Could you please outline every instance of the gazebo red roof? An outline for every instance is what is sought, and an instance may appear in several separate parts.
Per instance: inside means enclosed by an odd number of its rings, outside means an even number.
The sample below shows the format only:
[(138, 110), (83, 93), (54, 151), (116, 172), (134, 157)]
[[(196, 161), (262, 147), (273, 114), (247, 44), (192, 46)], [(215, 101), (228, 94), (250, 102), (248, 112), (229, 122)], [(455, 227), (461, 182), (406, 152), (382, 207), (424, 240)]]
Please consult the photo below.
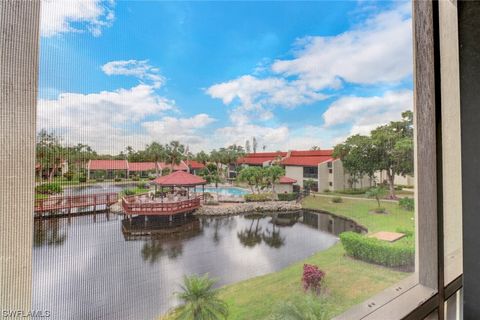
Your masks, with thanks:
[(206, 184), (206, 180), (198, 176), (182, 171), (176, 171), (168, 175), (159, 177), (152, 181), (154, 183), (161, 186), (190, 186), (201, 185)]
[(280, 176), (279, 183), (282, 184), (293, 184), (297, 182), (297, 180), (295, 179), (284, 176), (282, 176), (281, 178)]

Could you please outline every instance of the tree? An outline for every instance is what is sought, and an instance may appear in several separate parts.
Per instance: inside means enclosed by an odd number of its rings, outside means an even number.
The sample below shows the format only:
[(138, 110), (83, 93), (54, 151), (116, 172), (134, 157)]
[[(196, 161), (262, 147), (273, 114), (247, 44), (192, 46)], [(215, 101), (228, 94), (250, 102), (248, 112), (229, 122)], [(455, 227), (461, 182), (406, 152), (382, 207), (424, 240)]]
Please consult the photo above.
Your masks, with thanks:
[(210, 159), (209, 155), (202, 150), (198, 153), (196, 154), (195, 159), (197, 161), (205, 165), (207, 164), (207, 163)]
[(402, 120), (398, 121), (393, 121), (386, 125), (378, 127), (371, 132), (372, 143), (374, 148), (376, 168), (378, 170), (385, 171), (387, 176), (387, 182), (389, 187), (390, 199), (396, 199), (394, 181), (395, 175), (400, 175), (404, 176), (413, 174), (413, 114), (410, 110), (402, 113)]
[(172, 169), (175, 164), (180, 164), (181, 161), (185, 152), (185, 148), (183, 144), (182, 144), (178, 141), (171, 141), (170, 143), (165, 146), (166, 152), (166, 161), (167, 163), (172, 165)]
[(257, 150), (258, 143), (257, 142), (256, 137), (253, 137), (252, 140), (253, 153), (255, 154)]
[(271, 185), (272, 191), (274, 194), (275, 192), (275, 184), (279, 182), (280, 178), (285, 175), (285, 169), (279, 166), (275, 165), (274, 166), (270, 166), (266, 168), (264, 168), (265, 174), (266, 180), (267, 178), (267, 184)]
[(371, 188), (366, 192), (366, 196), (369, 198), (375, 198), (377, 202), (379, 210), (381, 208), (381, 204), (380, 201), (386, 194), (387, 193), (385, 189), (381, 186), (378, 186)]
[(247, 139), (245, 143), (245, 149), (246, 153), (250, 153), (251, 152), (250, 141)]
[(37, 134), (36, 147), (36, 157), (41, 166), (42, 170), (45, 168), (48, 170), (48, 179), (51, 180), (54, 176), (57, 169), (61, 166), (61, 162), (64, 160), (65, 154), (65, 150), (62, 146), (60, 142), (60, 138), (52, 132), (52, 133), (47, 132), (47, 131), (43, 129)]
[(351, 177), (349, 180), (350, 184), (350, 188), (354, 188), (354, 184), (358, 179), (366, 175), (373, 179), (375, 171), (377, 170), (377, 164), (375, 152), (372, 139), (370, 137), (356, 134), (358, 135), (349, 136), (344, 143), (339, 144), (334, 147), (333, 157), (341, 159), (344, 167)]
[(260, 187), (262, 187), (266, 184), (264, 182), (265, 175), (265, 171), (260, 167), (246, 167), (241, 170), (238, 175), (237, 179), (241, 182), (246, 182), (250, 187), (252, 191), (252, 193), (255, 193), (255, 189), (258, 193), (260, 191)]
[(315, 145), (311, 147), (311, 150), (314, 151), (320, 150), (322, 149), (318, 146)]
[(185, 303), (175, 319), (182, 320), (207, 320), (227, 319), (228, 315), (228, 307), (226, 303), (218, 298), (218, 290), (214, 289), (213, 287), (216, 281), (210, 278), (206, 275), (202, 276), (193, 275), (191, 276), (185, 276), (183, 285), (181, 287), (182, 291), (175, 294)]
[[(159, 143), (157, 142), (153, 142), (145, 147), (145, 154), (148, 159), (148, 160), (156, 162), (161, 162), (165, 161), (167, 157), (167, 153), (166, 148)], [(156, 174), (156, 176), (159, 176), (158, 166), (155, 166)]]

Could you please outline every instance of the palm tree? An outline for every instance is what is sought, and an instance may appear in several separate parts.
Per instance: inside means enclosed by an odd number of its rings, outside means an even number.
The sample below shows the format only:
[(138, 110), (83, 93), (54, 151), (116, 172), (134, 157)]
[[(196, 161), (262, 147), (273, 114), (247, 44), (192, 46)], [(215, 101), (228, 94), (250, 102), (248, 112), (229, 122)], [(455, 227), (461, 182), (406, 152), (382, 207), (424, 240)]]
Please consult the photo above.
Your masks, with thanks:
[[(147, 156), (149, 159), (154, 161), (155, 163), (163, 161), (166, 159), (166, 152), (165, 148), (159, 143), (157, 142), (153, 142), (150, 144), (146, 146), (145, 152)], [(158, 167), (159, 166), (155, 165), (156, 176), (158, 177), (159, 175)]]
[(306, 296), (301, 296), (296, 298), (292, 301), (282, 301), (282, 303), (278, 304), (271, 315), (266, 319), (273, 320), (326, 320), (331, 318), (331, 314), (329, 314), (325, 300), (310, 294)]
[(167, 163), (171, 164), (173, 170), (174, 165), (179, 164), (183, 158), (183, 155), (185, 151), (185, 147), (178, 141), (172, 141), (167, 145), (166, 146), (166, 157)]
[(266, 169), (266, 175), (271, 186), (273, 194), (274, 192), (275, 194), (275, 184), (279, 182), (280, 178), (285, 175), (285, 170), (279, 166), (275, 165), (271, 166)]
[(228, 313), (228, 308), (226, 303), (218, 298), (218, 290), (214, 289), (213, 287), (216, 281), (208, 277), (208, 274), (202, 276), (194, 275), (184, 277), (184, 283), (181, 287), (182, 291), (175, 294), (184, 302), (184, 304), (179, 313), (174, 318), (178, 320), (207, 320), (227, 319)]

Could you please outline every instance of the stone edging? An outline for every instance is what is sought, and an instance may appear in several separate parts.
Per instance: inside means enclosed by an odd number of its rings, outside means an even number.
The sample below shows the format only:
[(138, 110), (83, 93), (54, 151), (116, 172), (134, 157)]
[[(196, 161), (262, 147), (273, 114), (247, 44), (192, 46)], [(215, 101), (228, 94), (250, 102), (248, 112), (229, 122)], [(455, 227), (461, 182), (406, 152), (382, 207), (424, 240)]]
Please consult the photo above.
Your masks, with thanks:
[(273, 202), (253, 202), (239, 203), (234, 205), (228, 206), (203, 206), (194, 213), (194, 215), (199, 216), (219, 216), (238, 215), (247, 213), (258, 212), (270, 212), (289, 211), (293, 211), (302, 209), (301, 204), (294, 201), (275, 201)]

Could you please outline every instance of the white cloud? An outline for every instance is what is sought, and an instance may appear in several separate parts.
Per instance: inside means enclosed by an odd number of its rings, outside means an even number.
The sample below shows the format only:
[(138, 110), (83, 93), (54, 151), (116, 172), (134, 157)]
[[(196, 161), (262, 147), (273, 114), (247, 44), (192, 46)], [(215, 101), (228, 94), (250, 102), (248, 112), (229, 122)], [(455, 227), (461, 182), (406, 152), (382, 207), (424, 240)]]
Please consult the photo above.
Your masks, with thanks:
[(246, 140), (255, 136), (258, 142), (258, 150), (261, 150), (263, 145), (267, 146), (267, 150), (274, 150), (283, 149), (282, 143), (288, 140), (289, 132), (289, 128), (285, 125), (275, 127), (271, 127), (248, 124), (238, 124), (233, 126), (229, 126), (217, 129), (214, 133), (215, 138), (215, 142), (217, 145), (228, 145), (233, 144), (244, 145)]
[(265, 108), (272, 108), (279, 106), (287, 108), (292, 108), (327, 98), (326, 96), (311, 90), (309, 88), (298, 81), (288, 81), (282, 78), (272, 77), (260, 79), (250, 75), (245, 75), (238, 78), (222, 83), (216, 84), (208, 88), (206, 92), (213, 98), (221, 99), (225, 105), (229, 105), (238, 100), (239, 104), (232, 114), (232, 120), (237, 121), (246, 121), (250, 118), (249, 115), (263, 120), (267, 120), (271, 118), (271, 111)]
[(410, 10), (404, 4), (392, 10), (383, 12), (369, 19), (352, 30), (332, 37), (312, 36), (299, 39), (296, 43), (295, 58), (290, 60), (278, 60), (272, 64), (272, 72), (286, 76), (295, 76), (315, 90), (320, 90), (328, 87), (333, 88), (338, 87), (342, 81), (358, 84), (367, 84), (388, 83), (401, 81), (412, 74), (413, 67), (412, 56), (412, 38)]
[(88, 143), (100, 152), (117, 151), (127, 145), (138, 140), (141, 141), (141, 145), (146, 144), (145, 139), (132, 139), (140, 134), (136, 128), (145, 118), (162, 114), (177, 109), (174, 102), (156, 94), (151, 86), (141, 84), (129, 89), (120, 89), (113, 91), (104, 91), (97, 93), (82, 94), (78, 93), (62, 93), (55, 99), (43, 99), (38, 102), (38, 128), (47, 128), (61, 133), (70, 142), (75, 144), (79, 142)]
[(133, 76), (143, 80), (151, 81), (155, 86), (155, 87), (159, 87), (165, 83), (165, 78), (159, 73), (160, 71), (159, 69), (148, 64), (148, 60), (120, 60), (109, 62), (102, 66), (102, 70), (108, 75), (120, 75)]
[(367, 134), (373, 129), (378, 126), (399, 118), (402, 112), (413, 108), (413, 93), (409, 90), (396, 92), (386, 92), (383, 96), (361, 97), (352, 96), (341, 98), (331, 104), (323, 115), (325, 127), (327, 128), (339, 125), (347, 124), (351, 125), (351, 134)]
[(111, 26), (114, 19), (114, 14), (113, 9), (114, 1), (90, 0), (41, 0), (41, 34), (45, 37), (49, 37), (64, 33), (73, 32), (81, 32), (88, 31), (94, 36), (100, 36), (103, 28)]
[(142, 122), (142, 127), (145, 128), (149, 136), (158, 141), (166, 141), (177, 140), (189, 145), (205, 143), (205, 133), (200, 134), (199, 130), (203, 129), (215, 121), (216, 120), (206, 114), (198, 114), (189, 118), (178, 118), (167, 116), (155, 121)]

